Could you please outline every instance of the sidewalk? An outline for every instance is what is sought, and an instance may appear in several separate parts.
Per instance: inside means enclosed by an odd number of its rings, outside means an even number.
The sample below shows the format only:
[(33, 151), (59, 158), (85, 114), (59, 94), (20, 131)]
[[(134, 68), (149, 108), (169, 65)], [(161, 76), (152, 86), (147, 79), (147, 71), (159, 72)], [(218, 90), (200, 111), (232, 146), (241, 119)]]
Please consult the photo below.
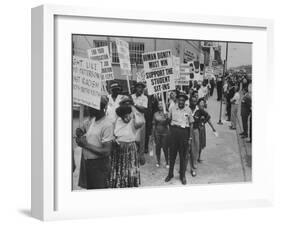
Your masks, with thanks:
[[(211, 97), (208, 101), (208, 108), (207, 110), (211, 116), (211, 120), (219, 135), (218, 137), (215, 137), (209, 125), (206, 125), (207, 146), (202, 153), (203, 164), (198, 164), (197, 177), (192, 177), (189, 172), (190, 170), (190, 165), (188, 165), (186, 174), (188, 179), (188, 184), (201, 184), (222, 183), (243, 182), (251, 180), (251, 169), (245, 165), (245, 150), (240, 148), (241, 139), (237, 137), (237, 133), (241, 133), (229, 129), (230, 122), (223, 120), (223, 125), (218, 125), (219, 117), (219, 110), (220, 102), (216, 101), (215, 97)], [(180, 184), (178, 171), (179, 167), (178, 157), (174, 172), (175, 177), (169, 182), (165, 184), (164, 180), (168, 173), (168, 169), (166, 169), (164, 165), (157, 169), (155, 165), (156, 162), (155, 155), (152, 157), (148, 155), (146, 157), (147, 163), (141, 169), (142, 186), (156, 186), (163, 185)], [(223, 105), (223, 111), (222, 115), (224, 115), (225, 106)], [(164, 157), (162, 154), (162, 163), (164, 163)]]
[[(230, 130), (229, 127), (230, 123), (224, 120), (224, 111), (225, 107), (223, 104), (223, 125), (218, 125), (219, 117), (219, 110), (220, 102), (216, 101), (215, 96), (208, 99), (208, 108), (207, 110), (211, 116), (211, 120), (219, 135), (216, 138), (208, 124), (206, 127), (207, 145), (202, 154), (203, 163), (198, 164), (197, 176), (193, 178), (190, 174), (190, 165), (188, 164), (186, 176), (188, 180), (188, 184), (202, 184), (223, 183), (227, 183), (251, 181), (251, 168), (249, 162), (251, 149), (251, 145), (247, 143), (238, 136), (237, 135), (241, 131)], [(168, 173), (168, 169), (165, 168), (165, 164), (163, 152), (161, 160), (163, 164), (158, 169), (156, 166), (156, 160), (155, 153), (153, 153), (153, 157), (146, 153), (146, 164), (141, 167), (141, 186), (150, 186), (181, 185), (178, 172), (179, 166), (179, 157), (177, 157), (174, 173), (174, 177), (169, 183), (163, 182)], [(77, 186), (81, 153), (81, 148), (75, 148), (74, 153), (76, 165), (76, 169), (73, 175), (73, 189), (81, 189)], [(78, 123), (75, 120), (73, 127), (77, 126)]]

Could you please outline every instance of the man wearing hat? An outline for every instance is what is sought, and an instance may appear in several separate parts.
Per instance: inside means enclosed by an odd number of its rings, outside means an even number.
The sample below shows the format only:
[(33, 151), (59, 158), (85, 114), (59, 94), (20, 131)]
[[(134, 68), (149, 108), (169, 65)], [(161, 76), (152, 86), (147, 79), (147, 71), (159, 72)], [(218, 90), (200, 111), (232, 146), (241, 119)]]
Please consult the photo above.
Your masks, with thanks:
[[(143, 118), (146, 111), (147, 111), (148, 105), (148, 100), (147, 96), (145, 96), (143, 92), (145, 87), (145, 86), (143, 83), (139, 82), (135, 84), (136, 93), (131, 95), (134, 103), (135, 108), (141, 113), (142, 113)], [(145, 147), (145, 122), (144, 124), (139, 130), (138, 128), (136, 141), (137, 143), (139, 148), (140, 160), (141, 165), (144, 165), (145, 163), (144, 155)]]
[(179, 153), (180, 163), (180, 179), (183, 185), (187, 184), (185, 173), (188, 160), (188, 150), (191, 143), (190, 131), (192, 131), (193, 124), (193, 120), (192, 113), (191, 109), (187, 106), (185, 104), (187, 97), (183, 92), (178, 95), (178, 101), (176, 105), (172, 107), (169, 113), (169, 118), (171, 127), (170, 128), (170, 143), (171, 141), (170, 148), (170, 166), (168, 175), (165, 180), (166, 182), (170, 181), (173, 177), (175, 161), (178, 153)]
[(122, 100), (124, 96), (120, 94), (121, 90), (121, 89), (120, 85), (116, 82), (115, 82), (110, 85), (110, 89), (111, 93), (108, 97), (109, 100), (107, 110), (107, 115), (109, 119), (112, 123), (115, 123), (117, 116), (115, 111), (118, 106), (119, 108), (119, 104)]

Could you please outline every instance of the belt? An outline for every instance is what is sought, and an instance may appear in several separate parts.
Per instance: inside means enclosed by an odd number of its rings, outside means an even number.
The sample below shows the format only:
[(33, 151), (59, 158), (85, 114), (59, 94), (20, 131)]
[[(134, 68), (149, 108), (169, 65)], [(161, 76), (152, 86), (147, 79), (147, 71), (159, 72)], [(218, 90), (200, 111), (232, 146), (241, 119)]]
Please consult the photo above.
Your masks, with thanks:
[(176, 125), (171, 125), (172, 128), (187, 129), (191, 128), (189, 127), (183, 127)]
[(104, 156), (106, 157), (91, 158), (85, 159), (87, 161), (96, 161), (109, 160), (109, 156)]

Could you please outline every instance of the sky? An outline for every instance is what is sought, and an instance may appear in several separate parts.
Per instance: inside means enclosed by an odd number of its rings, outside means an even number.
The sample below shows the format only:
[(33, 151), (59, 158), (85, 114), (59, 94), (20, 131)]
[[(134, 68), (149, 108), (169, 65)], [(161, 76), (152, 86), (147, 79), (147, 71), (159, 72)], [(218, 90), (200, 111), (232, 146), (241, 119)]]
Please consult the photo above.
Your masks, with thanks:
[[(243, 65), (247, 65), (252, 64), (252, 44), (246, 43), (229, 43), (228, 46), (228, 59), (227, 66), (228, 68)], [(225, 58), (226, 52), (226, 43), (220, 43), (222, 49), (221, 52), (222, 60), (226, 59)]]

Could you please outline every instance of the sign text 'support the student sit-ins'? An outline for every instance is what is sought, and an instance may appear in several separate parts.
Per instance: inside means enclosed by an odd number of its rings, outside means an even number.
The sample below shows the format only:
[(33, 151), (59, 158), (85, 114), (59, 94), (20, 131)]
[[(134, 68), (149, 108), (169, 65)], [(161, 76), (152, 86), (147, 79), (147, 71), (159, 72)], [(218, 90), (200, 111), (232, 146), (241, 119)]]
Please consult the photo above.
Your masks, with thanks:
[(143, 62), (145, 74), (145, 79), (147, 83), (148, 94), (150, 95), (175, 89), (175, 83), (173, 69), (173, 65), (172, 54), (171, 50), (161, 50), (163, 51), (158, 51), (146, 53), (143, 54)]
[(101, 65), (99, 61), (95, 61), (85, 58), (73, 56), (73, 98), (74, 102), (91, 107), (96, 109), (100, 109), (100, 98), (102, 85), (101, 76)]
[(101, 71), (102, 81), (113, 80), (114, 80), (114, 78), (111, 61), (109, 50), (108, 46), (105, 46), (101, 47), (89, 49), (88, 50), (88, 57), (92, 60), (99, 61), (101, 64)]
[(130, 61), (129, 48), (129, 44), (127, 42), (120, 39), (116, 39), (116, 43), (119, 60), (120, 64), (121, 74), (122, 75), (130, 76), (131, 74), (131, 66)]

